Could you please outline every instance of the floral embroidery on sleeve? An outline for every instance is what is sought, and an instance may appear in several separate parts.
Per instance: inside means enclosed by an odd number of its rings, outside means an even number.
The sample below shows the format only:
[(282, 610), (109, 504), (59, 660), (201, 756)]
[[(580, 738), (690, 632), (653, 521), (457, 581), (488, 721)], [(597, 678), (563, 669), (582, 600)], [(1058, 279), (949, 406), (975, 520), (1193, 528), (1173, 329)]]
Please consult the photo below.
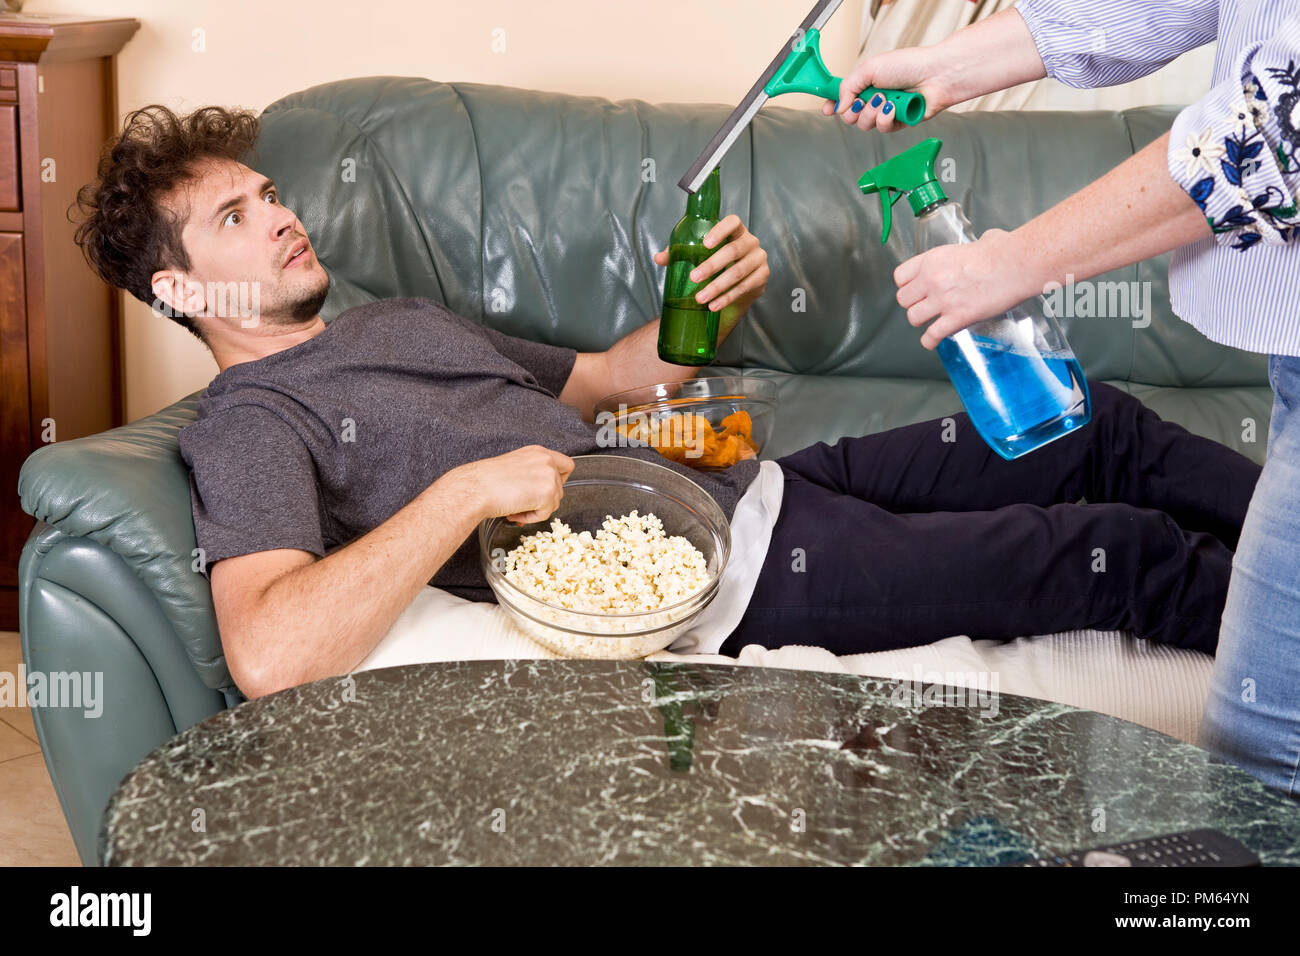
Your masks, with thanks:
[[(1211, 116), (1212, 123), (1199, 133), (1189, 133), (1183, 146), (1171, 151), (1171, 158), (1182, 166), (1190, 186), (1179, 180), (1205, 214), (1214, 235), (1241, 252), (1261, 242), (1282, 245), (1300, 236), (1300, 220), (1297, 216), (1297, 200), (1290, 183), (1300, 174), (1300, 132), (1296, 129), (1300, 110), (1300, 71), (1292, 61), (1284, 68), (1268, 68), (1269, 84), (1281, 91), (1273, 105), (1253, 72), (1242, 86), (1242, 98), (1229, 106), (1227, 115)], [(1271, 149), (1265, 134), (1271, 116), (1277, 122), (1278, 145)]]

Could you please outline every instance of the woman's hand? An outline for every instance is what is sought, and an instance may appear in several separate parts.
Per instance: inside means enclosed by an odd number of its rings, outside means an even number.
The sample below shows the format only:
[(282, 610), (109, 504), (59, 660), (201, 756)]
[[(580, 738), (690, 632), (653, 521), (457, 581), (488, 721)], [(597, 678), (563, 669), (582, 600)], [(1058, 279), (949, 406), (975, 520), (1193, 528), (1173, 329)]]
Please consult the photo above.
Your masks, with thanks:
[[(697, 266), (690, 274), (692, 282), (703, 282), (711, 276), (718, 276), (695, 295), (697, 301), (708, 306), (711, 311), (728, 310), (728, 317), (739, 318), (763, 292), (770, 274), (766, 251), (762, 249), (757, 238), (747, 230), (737, 215), (731, 214), (716, 224), (704, 237), (704, 245), (711, 249), (724, 241), (728, 243)], [(668, 262), (668, 249), (656, 252), (653, 258), (657, 265), (666, 266)]]
[(874, 128), (887, 132), (897, 129), (895, 110), (882, 98), (873, 98), (856, 114), (851, 111), (856, 95), (869, 86), (920, 92), (926, 99), (925, 120), (954, 105), (976, 97), (1044, 77), (1047, 72), (1023, 16), (1013, 7), (971, 24), (934, 45), (887, 51), (864, 59), (842, 82), (838, 107), (829, 102), (823, 105), (824, 116), (839, 114), (845, 122), (865, 130)]
[(838, 113), (844, 122), (864, 130), (874, 128), (887, 133), (898, 128), (895, 108), (880, 94), (875, 94), (859, 112), (854, 112), (855, 99), (866, 87), (915, 91), (920, 92), (926, 100), (926, 110), (923, 118), (927, 120), (956, 102), (945, 74), (948, 64), (941, 55), (937, 46), (906, 48), (885, 52), (865, 59), (842, 81), (838, 106), (828, 101), (823, 106), (823, 115), (830, 116)]
[(997, 316), (1018, 304), (1045, 291), (1039, 268), (1034, 265), (1032, 253), (1021, 249), (1016, 234), (993, 228), (975, 242), (939, 246), (905, 261), (893, 273), (898, 286), (897, 301), (907, 312), (908, 321), (917, 328), (930, 322), (921, 339), (921, 345), (932, 350), (945, 338), (978, 321)]

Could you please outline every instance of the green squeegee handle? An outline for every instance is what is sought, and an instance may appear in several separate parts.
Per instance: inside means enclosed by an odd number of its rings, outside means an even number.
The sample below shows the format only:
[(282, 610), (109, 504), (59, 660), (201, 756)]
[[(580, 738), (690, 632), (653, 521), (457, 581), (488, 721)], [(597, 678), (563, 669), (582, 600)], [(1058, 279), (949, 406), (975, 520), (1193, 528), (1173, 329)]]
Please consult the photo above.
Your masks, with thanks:
[[(811, 28), (765, 86), (764, 91), (770, 97), (792, 92), (801, 92), (818, 96), (830, 100), (839, 100), (842, 78), (833, 76), (825, 66), (819, 50), (820, 31)], [(897, 118), (907, 126), (914, 126), (924, 118), (926, 107), (924, 95), (911, 91), (889, 90), (867, 87), (857, 99), (864, 104), (878, 92), (894, 105)]]

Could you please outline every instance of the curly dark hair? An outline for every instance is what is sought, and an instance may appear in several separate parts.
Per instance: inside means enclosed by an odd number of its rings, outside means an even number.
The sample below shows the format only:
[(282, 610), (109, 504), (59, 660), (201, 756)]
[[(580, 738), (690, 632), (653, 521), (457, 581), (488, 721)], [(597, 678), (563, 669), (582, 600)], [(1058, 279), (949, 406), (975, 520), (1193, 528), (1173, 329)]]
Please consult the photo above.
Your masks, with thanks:
[[(260, 122), (253, 112), (209, 106), (180, 117), (165, 106), (154, 104), (136, 110), (127, 116), (121, 135), (106, 144), (99, 161), (96, 181), (80, 188), (75, 204), (82, 217), (74, 238), (91, 267), (106, 282), (131, 293), (142, 302), (155, 303), (151, 277), (159, 269), (189, 270), (192, 265), (180, 237), (185, 222), (163, 206), (161, 199), (179, 185), (194, 180), (200, 163), (213, 159), (241, 160), (252, 151), (260, 130)], [(192, 317), (167, 309), (170, 316), (202, 341), (202, 336)]]

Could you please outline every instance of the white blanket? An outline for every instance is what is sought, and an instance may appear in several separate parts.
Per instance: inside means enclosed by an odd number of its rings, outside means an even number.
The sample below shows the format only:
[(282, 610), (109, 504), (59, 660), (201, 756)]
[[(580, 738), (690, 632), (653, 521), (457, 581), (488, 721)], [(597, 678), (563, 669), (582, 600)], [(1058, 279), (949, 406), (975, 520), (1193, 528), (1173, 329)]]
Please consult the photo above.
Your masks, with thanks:
[[(1002, 642), (955, 636), (924, 647), (838, 657), (823, 648), (793, 645), (773, 650), (750, 644), (738, 657), (660, 652), (647, 659), (843, 672), (923, 683), (939, 683), (989, 688), (995, 674), (997, 691), (1060, 702), (1119, 717), (1195, 744), (1214, 658), (1201, 653), (1137, 640), (1123, 633), (1085, 630)], [(546, 658), (559, 657), (526, 637), (499, 606), (462, 599), (427, 585), (357, 670), (441, 661)]]

